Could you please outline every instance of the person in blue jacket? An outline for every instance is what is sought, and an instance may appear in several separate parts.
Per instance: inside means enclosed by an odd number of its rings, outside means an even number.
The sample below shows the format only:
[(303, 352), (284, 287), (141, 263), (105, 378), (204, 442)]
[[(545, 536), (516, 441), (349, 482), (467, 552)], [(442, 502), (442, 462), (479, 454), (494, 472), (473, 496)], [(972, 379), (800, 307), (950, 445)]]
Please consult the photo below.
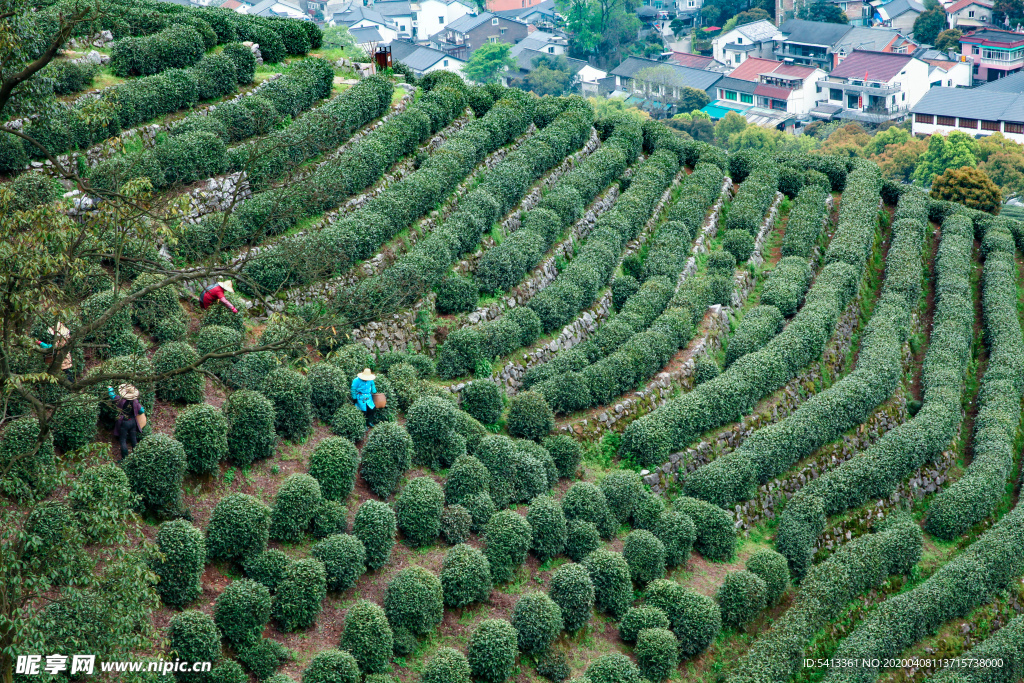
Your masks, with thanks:
[(373, 398), (373, 394), (378, 392), (375, 385), (375, 375), (371, 372), (369, 368), (366, 368), (352, 380), (351, 389), (351, 396), (359, 410), (363, 411), (367, 422), (367, 427), (373, 427), (375, 420), (375, 406)]

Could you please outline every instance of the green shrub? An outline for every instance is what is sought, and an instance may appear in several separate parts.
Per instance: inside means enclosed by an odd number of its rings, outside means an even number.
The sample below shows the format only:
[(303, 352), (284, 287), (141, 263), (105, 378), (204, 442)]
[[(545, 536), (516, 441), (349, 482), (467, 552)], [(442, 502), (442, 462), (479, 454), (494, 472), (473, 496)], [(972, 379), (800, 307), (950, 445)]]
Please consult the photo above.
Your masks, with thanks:
[(726, 574), (725, 580), (716, 592), (715, 598), (719, 605), (724, 626), (739, 628), (751, 621), (767, 605), (767, 587), (764, 581), (754, 573), (743, 570)]
[(394, 641), (394, 655), (404, 657), (413, 653), (416, 649), (419, 643), (415, 634), (403, 627), (393, 627)]
[[(64, 188), (56, 179), (48, 177), (38, 172), (30, 172), (16, 176), (7, 185), (13, 196), (13, 201), (9, 208), (13, 211), (26, 211), (43, 204), (47, 204), (60, 198), (64, 192)], [(82, 63), (64, 62), (65, 65), (78, 65)], [(95, 70), (95, 65), (87, 65)]]
[(411, 465), (413, 442), (405, 427), (394, 423), (384, 423), (376, 426), (369, 435), (361, 453), (361, 474), (372, 492), (383, 498), (390, 496), (395, 489), (400, 478)]
[(279, 365), (276, 355), (269, 351), (258, 351), (244, 354), (231, 366), (226, 380), (235, 387), (247, 389), (258, 390), (269, 373)]
[(593, 661), (587, 669), (586, 678), (592, 683), (643, 683), (638, 667), (626, 656), (618, 653), (601, 656)]
[(668, 510), (662, 512), (655, 527), (654, 532), (665, 548), (665, 561), (668, 568), (686, 564), (696, 536), (696, 530), (693, 522), (687, 515), (676, 511)]
[[(108, 343), (111, 337), (131, 331), (131, 325), (132, 305), (125, 305), (115, 313), (104, 323), (83, 340), (101, 344)], [(83, 301), (80, 308), (82, 325), (89, 325), (96, 321), (123, 298), (112, 291), (108, 290), (94, 294)]]
[[(339, 406), (330, 419), (331, 428), (333, 433), (354, 443), (361, 440), (366, 431), (366, 421), (364, 413), (351, 402), (344, 402)], [(316, 364), (315, 367), (324, 364)]]
[(731, 516), (720, 508), (707, 502), (685, 496), (681, 496), (674, 501), (675, 509), (690, 517), (694, 524), (696, 532), (694, 549), (707, 559), (714, 561), (730, 561), (735, 554), (736, 535)]
[(462, 409), (468, 413), (475, 419), (485, 424), (495, 424), (500, 420), (503, 408), (502, 389), (497, 383), (486, 380), (470, 382), (463, 389), (461, 393)]
[(390, 367), (387, 378), (391, 384), (394, 394), (394, 408), (402, 412), (408, 411), (410, 407), (420, 396), (422, 383), (419, 379), (415, 368), (407, 363), (400, 363)]
[(805, 258), (800, 256), (787, 256), (779, 261), (775, 268), (771, 271), (763, 289), (760, 304), (775, 306), (786, 318), (794, 316), (801, 305), (803, 305), (805, 294), (813, 278), (813, 270)]
[(280, 550), (274, 549), (269, 549), (247, 557), (243, 560), (243, 568), (247, 576), (265, 586), (272, 592), (279, 586), (292, 562), (292, 560)]
[(431, 478), (426, 476), (413, 479), (405, 487), (395, 502), (395, 509), (398, 526), (406, 540), (414, 547), (430, 545), (439, 535), (444, 501), (444, 494), (439, 484)]
[(317, 445), (310, 457), (309, 474), (319, 482), (322, 495), (327, 500), (344, 501), (353, 490), (359, 462), (357, 452), (352, 442), (340, 437), (327, 437)]
[(393, 630), (404, 629), (416, 635), (424, 635), (430, 632), (443, 620), (443, 589), (440, 581), (433, 573), (419, 566), (412, 566), (398, 572), (387, 585), (384, 601), (384, 609)]
[(460, 504), (467, 509), (470, 514), (472, 519), (471, 532), (476, 533), (482, 533), (489, 521), (496, 511), (496, 507), (489, 493), (485, 492), (480, 492), (463, 498)]
[(719, 376), (721, 370), (717, 362), (709, 354), (701, 354), (694, 362), (694, 369), (693, 374), (695, 386), (703, 384)]
[(789, 571), (788, 564), (784, 556), (768, 548), (762, 548), (753, 553), (747, 560), (745, 566), (746, 570), (758, 576), (766, 583), (766, 602), (769, 607), (776, 605), (784, 594), (789, 582)]
[(216, 599), (213, 613), (214, 619), (225, 639), (235, 647), (257, 642), (270, 618), (272, 601), (268, 588), (260, 583), (249, 579), (239, 579), (230, 583)]
[[(127, 477), (122, 469), (112, 462), (87, 468), (71, 485), (67, 500), (74, 513), (85, 538), (92, 543), (106, 542), (121, 533), (123, 528), (120, 515), (126, 514), (134, 507), (137, 497), (132, 493)], [(113, 510), (120, 514), (113, 517), (109, 514)]]
[(86, 394), (66, 398), (57, 408), (54, 412), (52, 420), (53, 442), (64, 453), (68, 453), (86, 446), (96, 438), (97, 424), (100, 412), (100, 402), (93, 396)]
[(490, 564), (482, 552), (466, 544), (459, 544), (450, 549), (444, 559), (440, 579), (443, 591), (445, 605), (456, 608), (487, 600), (490, 594), (491, 582)]
[(449, 468), (456, 458), (465, 454), (466, 446), (465, 440), (456, 430), (458, 408), (451, 403), (438, 397), (426, 396), (417, 401), (406, 413), (406, 428), (412, 438), (414, 451), (413, 456), (414, 462), (436, 469)]
[(644, 492), (643, 483), (638, 473), (632, 470), (617, 470), (608, 474), (601, 482), (600, 487), (605, 497), (608, 508), (620, 525), (629, 521), (637, 502)]
[(489, 488), (490, 475), (486, 467), (476, 458), (466, 454), (456, 459), (449, 471), (445, 483), (445, 500), (450, 505), (462, 503), (465, 499), (479, 493), (486, 493)]
[[(161, 341), (181, 341), (187, 331), (184, 321), (184, 311), (179, 301), (180, 293), (177, 285), (159, 287), (145, 294), (141, 294), (132, 304), (133, 319), (143, 330), (154, 334)], [(131, 295), (139, 294), (145, 288), (161, 284), (166, 277), (156, 273), (143, 273), (136, 278), (129, 291)], [(177, 332), (171, 336), (164, 336), (164, 333)], [(174, 324), (169, 324), (172, 320)]]
[(664, 500), (658, 495), (650, 491), (644, 491), (634, 506), (632, 517), (632, 524), (635, 529), (644, 529), (656, 532), (656, 527), (661, 515), (666, 509)]
[(223, 53), (231, 59), (235, 66), (236, 81), (240, 84), (248, 84), (253, 82), (256, 68), (256, 63), (255, 56), (249, 48), (238, 42), (231, 42), (223, 46)]
[(519, 598), (513, 610), (510, 621), (518, 633), (518, 647), (522, 652), (538, 653), (547, 649), (563, 628), (562, 614), (558, 605), (544, 593), (528, 593)]
[(755, 246), (754, 236), (745, 230), (732, 229), (726, 231), (722, 241), (722, 249), (728, 253), (732, 254), (738, 264), (747, 261), (753, 253)]
[(340, 501), (324, 500), (317, 508), (312, 520), (310, 529), (315, 538), (321, 539), (336, 534), (342, 534), (347, 532), (347, 508)]
[(514, 671), (516, 658), (518, 651), (518, 635), (516, 629), (505, 619), (485, 619), (477, 625), (470, 638), (467, 656), (473, 677), (487, 683), (503, 683), (509, 679)]
[(637, 530), (630, 533), (625, 540), (623, 548), (623, 555), (629, 566), (632, 579), (639, 584), (644, 585), (655, 579), (665, 577), (665, 548), (662, 542), (652, 533), (646, 530)]
[(275, 411), (275, 430), (283, 438), (295, 441), (303, 439), (311, 430), (311, 391), (309, 382), (306, 377), (295, 371), (283, 367), (272, 371), (265, 379), (260, 390), (273, 404)]
[(239, 493), (230, 493), (219, 501), (213, 511), (206, 530), (208, 556), (212, 559), (242, 559), (262, 552), (266, 547), (269, 536), (269, 525), (270, 511), (264, 504), (250, 495)]
[(560, 478), (573, 477), (582, 461), (582, 446), (570, 436), (562, 434), (548, 437), (544, 439), (543, 444), (554, 460)]
[(308, 527), (316, 511), (323, 499), (319, 483), (311, 475), (300, 473), (293, 473), (283, 481), (276, 494), (270, 517), (270, 537), (274, 539), (292, 541), (300, 539)]
[(183, 606), (198, 597), (202, 591), (202, 575), (205, 567), (206, 555), (206, 546), (202, 532), (183, 519), (179, 519), (163, 523), (157, 534), (157, 546), (163, 557), (154, 561), (152, 565), (153, 571), (160, 578), (156, 588), (164, 603), (174, 606)]
[(310, 552), (311, 556), (323, 563), (326, 573), (328, 590), (342, 592), (353, 586), (360, 576), (365, 572), (366, 552), (362, 543), (357, 537), (346, 534), (336, 534), (326, 538), (313, 546)]
[(228, 422), (228, 456), (233, 463), (241, 467), (247, 466), (256, 460), (268, 458), (273, 455), (277, 437), (274, 427), (276, 418), (274, 404), (262, 394), (248, 389), (236, 391), (229, 396), (223, 407), (223, 412)]
[(177, 415), (174, 428), (174, 438), (181, 443), (186, 455), (186, 470), (194, 474), (203, 474), (216, 471), (221, 461), (228, 456), (228, 421), (220, 410), (208, 404), (202, 403), (190, 406)]
[(554, 415), (541, 393), (527, 391), (518, 394), (510, 400), (506, 421), (509, 434), (514, 437), (538, 440), (548, 435), (554, 428)]
[(720, 632), (722, 625), (721, 613), (718, 604), (712, 599), (689, 590), (673, 581), (661, 579), (653, 581), (647, 586), (646, 595), (647, 604), (662, 610), (668, 617), (673, 631), (679, 642), (680, 656), (684, 659), (694, 656), (705, 650), (714, 640)]
[[(169, 401), (180, 401), (186, 403), (199, 403), (203, 401), (203, 395), (205, 387), (205, 377), (197, 371), (193, 370), (184, 373), (178, 374), (157, 382), (157, 395)], [(163, 373), (191, 365), (198, 360), (199, 356), (193, 348), (184, 342), (170, 342), (161, 346), (153, 355), (152, 361), (155, 373)]]
[(632, 585), (629, 565), (621, 554), (599, 549), (591, 553), (583, 559), (582, 563), (589, 573), (595, 589), (595, 608), (619, 619), (628, 609), (632, 600)]
[(504, 510), (494, 514), (487, 523), (485, 532), (486, 542), (485, 552), (491, 566), (492, 578), (496, 584), (503, 584), (512, 580), (517, 567), (524, 562), (532, 541), (532, 530), (529, 524), (523, 517), (511, 510)]
[(209, 679), (210, 683), (247, 683), (248, 677), (242, 667), (238, 662), (231, 660), (227, 660), (213, 667), (210, 672)]
[(641, 673), (644, 677), (653, 683), (661, 683), (672, 675), (678, 665), (678, 641), (674, 634), (665, 628), (649, 628), (640, 631), (634, 651)]
[(435, 304), (438, 313), (445, 315), (472, 311), (476, 307), (478, 299), (477, 285), (471, 279), (450, 276), (444, 278), (438, 286)]
[(149, 508), (174, 512), (181, 507), (181, 490), (186, 462), (185, 450), (179, 442), (164, 434), (153, 434), (143, 439), (122, 463), (133, 492), (141, 496), (143, 505)]
[(616, 311), (621, 311), (627, 300), (639, 291), (640, 285), (636, 278), (631, 275), (623, 275), (615, 278), (612, 282), (612, 305)]
[(352, 534), (361, 540), (366, 551), (366, 564), (371, 569), (379, 569), (385, 565), (390, 558), (391, 552), (395, 542), (397, 524), (395, 515), (390, 506), (379, 501), (368, 500), (361, 504), (354, 518)]
[(635, 643), (641, 631), (646, 629), (665, 628), (670, 628), (670, 622), (664, 611), (658, 608), (649, 606), (631, 607), (620, 621), (619, 626), (620, 637), (626, 642)]
[(303, 672), (302, 677), (302, 683), (361, 683), (362, 678), (357, 660), (350, 652), (335, 650), (325, 650), (317, 653)]
[(454, 505), (443, 508), (440, 529), (440, 534), (448, 545), (456, 545), (464, 542), (469, 538), (473, 521), (472, 517), (468, 510), (460, 505)]
[(244, 665), (261, 681), (267, 680), (274, 674), (274, 670), (291, 658), (291, 653), (282, 645), (275, 641), (261, 638), (257, 643), (242, 648), (237, 651), (238, 660)]
[(388, 670), (392, 658), (394, 641), (392, 630), (383, 609), (374, 603), (364, 600), (360, 600), (346, 613), (345, 628), (341, 638), (341, 647), (352, 654), (358, 664), (360, 670), (365, 674), (380, 673)]
[(549, 596), (560, 607), (564, 628), (568, 633), (573, 634), (588, 623), (595, 603), (595, 592), (593, 583), (586, 568), (575, 562), (561, 565), (552, 576), (549, 585)]
[(536, 664), (536, 672), (541, 676), (556, 683), (560, 683), (570, 676), (571, 671), (565, 651), (552, 647), (540, 655)]
[(566, 520), (560, 502), (548, 496), (538, 496), (531, 501), (529, 511), (526, 518), (533, 532), (533, 537), (531, 549), (540, 562), (546, 562), (561, 553), (565, 547), (567, 534), (566, 527)]
[[(330, 421), (340, 408), (346, 404), (354, 406), (349, 399), (349, 380), (345, 376), (341, 369), (329, 363), (315, 363), (310, 368), (307, 376), (310, 386), (312, 407), (316, 417), (324, 422)], [(349, 440), (355, 441), (358, 437)], [(358, 436), (362, 435), (361, 429)]]
[(784, 323), (784, 318), (778, 309), (773, 306), (759, 305), (750, 310), (741, 321), (733, 334), (729, 339), (726, 351), (726, 366), (730, 365), (744, 355), (754, 352), (764, 347), (769, 342), (782, 330)]
[[(212, 618), (208, 615), (196, 610), (188, 610), (175, 615), (171, 620), (168, 630), (171, 651), (178, 659), (194, 662), (215, 662), (221, 658), (220, 634)], [(181, 675), (182, 680), (202, 681), (204, 677), (200, 675)]]
[(601, 544), (600, 535), (594, 523), (576, 519), (569, 519), (567, 523), (567, 533), (565, 549), (565, 554), (575, 562), (580, 562), (588, 555), (599, 548)]
[(617, 530), (617, 526), (615, 519), (610, 513), (604, 493), (597, 485), (589, 482), (577, 482), (572, 485), (566, 493), (562, 500), (563, 509), (568, 520), (577, 519), (594, 523), (602, 538), (610, 538)]
[(321, 608), (321, 603), (326, 595), (327, 581), (325, 566), (318, 560), (311, 557), (291, 562), (277, 588), (273, 601), (273, 617), (283, 631), (289, 631), (302, 629), (312, 625)]
[(471, 683), (470, 675), (471, 675), (469, 663), (463, 654), (451, 648), (441, 648), (425, 666), (420, 681), (424, 683)]

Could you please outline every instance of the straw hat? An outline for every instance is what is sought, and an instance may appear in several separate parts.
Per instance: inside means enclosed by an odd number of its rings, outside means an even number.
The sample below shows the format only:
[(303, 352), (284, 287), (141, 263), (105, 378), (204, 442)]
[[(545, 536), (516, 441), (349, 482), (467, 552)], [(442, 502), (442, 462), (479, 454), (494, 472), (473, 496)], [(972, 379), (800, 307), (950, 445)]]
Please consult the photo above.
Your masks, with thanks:
[(70, 336), (70, 331), (62, 322), (57, 322), (56, 326), (48, 328), (48, 333), (56, 337), (66, 338)]
[(121, 397), (131, 401), (138, 399), (140, 395), (139, 390), (134, 386), (130, 384), (123, 384), (118, 387), (118, 393)]
[(372, 373), (369, 368), (365, 368), (365, 369), (356, 376), (365, 381), (371, 381), (375, 380), (376, 375)]
[(224, 281), (218, 281), (217, 284), (222, 287), (225, 291), (234, 294), (233, 283), (229, 280)]

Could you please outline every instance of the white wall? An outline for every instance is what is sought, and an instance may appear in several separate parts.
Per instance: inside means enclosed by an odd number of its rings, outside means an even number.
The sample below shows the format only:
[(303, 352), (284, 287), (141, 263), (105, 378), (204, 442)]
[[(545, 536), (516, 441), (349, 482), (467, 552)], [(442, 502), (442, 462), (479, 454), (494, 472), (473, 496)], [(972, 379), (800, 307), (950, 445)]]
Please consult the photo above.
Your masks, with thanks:
[[(991, 135), (994, 131), (989, 131), (981, 130), (980, 127), (976, 130), (964, 129), (959, 129), (955, 127), (932, 124), (925, 124), (919, 123), (915, 120), (912, 125), (912, 134), (930, 135), (936, 133), (944, 135), (948, 135), (952, 130), (959, 130), (969, 135)], [(1024, 144), (1024, 134), (1001, 132), (1005, 137), (1019, 144)], [(1000, 127), (1003, 127), (1002, 122)]]
[[(432, 66), (422, 72), (423, 75), (437, 71), (449, 71), (458, 74), (465, 79), (462, 69), (465, 63), (465, 62), (452, 57), (447, 57), (440, 60)], [(448, 62), (448, 66), (443, 65), (446, 60)]]
[(817, 84), (824, 81), (827, 75), (822, 69), (816, 69), (813, 73), (804, 80), (801, 88), (797, 89), (790, 98), (787, 104), (787, 112), (795, 114), (806, 114), (823, 99), (827, 99), (827, 91), (817, 93)]
[(398, 32), (389, 27), (385, 27), (366, 19), (361, 19), (349, 28), (376, 28), (381, 36), (381, 44), (387, 44), (398, 38)]
[(731, 43), (738, 43), (737, 39), (741, 39), (749, 43), (748, 39), (743, 36), (736, 28), (726, 33), (720, 35), (712, 40), (713, 52), (713, 56), (715, 60), (728, 64), (725, 52), (725, 45)]
[(418, 37), (423, 39), (441, 32), (445, 26), (470, 13), (470, 9), (461, 3), (455, 2), (449, 4), (440, 0), (427, 0), (419, 2), (420, 8), (417, 13), (417, 19)]

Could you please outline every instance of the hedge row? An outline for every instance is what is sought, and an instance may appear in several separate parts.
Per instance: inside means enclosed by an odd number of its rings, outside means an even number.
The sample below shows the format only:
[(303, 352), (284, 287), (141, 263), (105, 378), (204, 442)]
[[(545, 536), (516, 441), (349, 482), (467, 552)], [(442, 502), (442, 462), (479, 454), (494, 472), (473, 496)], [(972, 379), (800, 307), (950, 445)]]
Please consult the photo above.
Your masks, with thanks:
[(869, 501), (887, 497), (906, 476), (941, 453), (955, 435), (961, 421), (961, 392), (970, 354), (974, 313), (970, 281), (973, 230), (970, 218), (960, 213), (944, 220), (936, 261), (936, 302), (929, 344), (923, 364), (924, 404), (913, 419), (889, 431), (864, 452), (805, 485), (789, 502), (781, 517), (777, 534), (777, 548), (788, 559), (794, 577), (801, 577), (810, 566), (818, 535), (825, 529), (826, 515), (833, 515)]
[(491, 293), (507, 290), (518, 284), (529, 271), (535, 267), (568, 227), (577, 221), (596, 196), (623, 173), (639, 154), (642, 144), (642, 133), (640, 123), (631, 117), (622, 117), (615, 121), (615, 130), (601, 147), (562, 177), (555, 186), (547, 191), (538, 206), (523, 215), (521, 227), (503, 242), (485, 252), (477, 264), (475, 278), (481, 291)]
[(1017, 270), (1013, 237), (1000, 221), (986, 222), (981, 251), (984, 255), (982, 300), (986, 342), (989, 348), (989, 364), (982, 379), (973, 438), (973, 459), (962, 477), (939, 494), (929, 507), (924, 526), (929, 533), (947, 540), (960, 536), (973, 525), (991, 514), (1004, 494), (1007, 480), (1013, 466), (1015, 437), (1021, 418), (1020, 403), (1024, 387), (1024, 344), (1016, 303)]
[[(1018, 616), (983, 641), (960, 656), (953, 665), (940, 669), (934, 676), (927, 679), (928, 683), (1010, 683), (1020, 680), (1024, 674), (1024, 616)], [(973, 660), (990, 661), (1002, 659), (1002, 668), (982, 668), (975, 666)]]
[[(391, 267), (378, 275), (364, 280), (338, 297), (342, 309), (352, 320), (363, 320), (371, 311), (374, 319), (412, 304), (440, 282), (461, 254), (474, 250), (484, 234), (519, 203), (537, 180), (575, 150), (583, 146), (589, 137), (593, 121), (593, 108), (583, 99), (576, 96), (552, 100), (563, 111), (537, 134), (527, 140), (486, 173), (478, 186), (459, 201), (458, 209)], [(501, 124), (500, 136), (485, 150), (485, 154), (513, 140), (526, 128), (528, 120)], [(434, 165), (435, 154), (421, 168), (433, 169), (433, 176), (441, 173)], [(526, 105), (521, 111), (527, 115), (533, 105)], [(495, 104), (493, 111), (503, 104), (504, 100)], [(453, 178), (452, 189), (459, 182)]]
[(754, 161), (752, 170), (743, 182), (730, 206), (725, 225), (726, 230), (743, 230), (752, 235), (756, 235), (764, 219), (765, 215), (775, 198), (779, 183), (779, 168), (770, 158), (763, 158)]
[(175, 24), (157, 33), (146, 36), (129, 36), (115, 42), (111, 49), (110, 68), (115, 75), (122, 77), (149, 76), (174, 68), (186, 68), (194, 65), (202, 58), (207, 48), (204, 41), (204, 36), (195, 28), (182, 24)]
[[(310, 283), (344, 273), (359, 260), (369, 258), (385, 243), (444, 200), (486, 155), (514, 139), (529, 127), (530, 113), (520, 101), (505, 100), (492, 107), (484, 117), (475, 120), (453, 135), (439, 149), (424, 160), (417, 171), (389, 187), (352, 213), (320, 230), (287, 240), (262, 254), (245, 268), (258, 287), (271, 292), (279, 287)], [(372, 133), (347, 155), (353, 170), (366, 175), (366, 181), (355, 184), (344, 193), (332, 192), (340, 198), (375, 181), (393, 163), (416, 148), (420, 142), (461, 115), (466, 106), (465, 87), (445, 87), (434, 89), (406, 111), (399, 131), (386, 131), (384, 138)], [(382, 145), (397, 133), (402, 136), (394, 142), (403, 146), (403, 155), (386, 150)], [(306, 181), (317, 188), (319, 172)], [(319, 208), (328, 208), (319, 199), (310, 199)], [(328, 162), (321, 169), (333, 167), (334, 162)], [(332, 172), (346, 172), (347, 166)]]
[[(306, 110), (331, 93), (333, 70), (327, 61), (310, 58), (296, 64), (281, 78), (268, 84), (257, 94), (220, 105), (209, 115), (193, 114), (173, 126), (170, 136), (153, 147), (132, 154), (112, 157), (98, 164), (91, 172), (91, 182), (94, 187), (115, 191), (130, 179), (147, 176), (155, 189), (162, 189), (175, 184), (186, 184), (224, 172), (234, 165), (239, 149), (229, 149), (224, 144), (266, 132), (284, 117)], [(355, 128), (378, 115), (390, 102), (390, 83), (381, 79), (367, 79), (320, 108), (317, 112), (285, 129), (311, 147), (317, 146), (308, 130), (317, 125), (336, 133), (335, 138), (347, 138)], [(282, 131), (240, 149), (258, 145), (263, 152), (259, 159), (260, 167), (272, 166), (267, 157), (287, 157), (288, 148), (278, 140), (284, 136)], [(275, 93), (290, 93), (288, 97), (278, 97)]]
[(872, 164), (860, 164), (851, 176), (841, 209), (839, 224), (826, 256), (827, 263), (808, 295), (805, 305), (781, 334), (760, 350), (734, 363), (727, 371), (630, 424), (625, 431), (619, 454), (641, 464), (659, 464), (666, 461), (670, 451), (684, 448), (703, 432), (738, 419), (753, 408), (756, 402), (785, 384), (803, 367), (820, 356), (842, 312), (853, 297), (864, 272), (877, 225), (876, 219), (881, 181), (879, 169)]
[(725, 357), (725, 366), (730, 365), (744, 355), (755, 352), (764, 346), (781, 331), (784, 325), (784, 318), (777, 307), (769, 305), (758, 305), (746, 313), (728, 340)]
[(811, 569), (797, 593), (793, 604), (772, 626), (770, 630), (755, 641), (734, 674), (729, 679), (729, 683), (772, 683), (790, 679), (801, 666), (805, 648), (815, 634), (838, 618), (852, 600), (869, 589), (881, 586), (891, 575), (908, 573), (921, 556), (922, 535), (919, 527), (908, 516), (892, 515), (873, 526), (876, 533), (866, 534), (840, 546), (828, 559)]
[(795, 315), (804, 301), (804, 297), (813, 279), (813, 269), (804, 256), (786, 256), (780, 260), (776, 266), (770, 273), (762, 291), (760, 300), (762, 304), (775, 307), (784, 317), (789, 318)]
[(756, 487), (783, 473), (795, 463), (867, 419), (879, 404), (891, 396), (902, 376), (902, 347), (908, 336), (911, 314), (917, 307), (921, 290), (921, 255), (928, 222), (925, 199), (918, 193), (904, 193), (897, 208), (892, 229), (892, 242), (886, 261), (886, 273), (881, 293), (867, 326), (860, 350), (856, 369), (838, 382), (804, 402), (788, 417), (757, 430), (736, 450), (693, 472), (683, 487), (688, 495), (710, 501), (726, 508), (754, 496)]
[(809, 257), (823, 230), (828, 194), (822, 187), (812, 185), (804, 188), (799, 194), (789, 215), (781, 249), (783, 257), (798, 256), (805, 259)]
[[(839, 645), (835, 657), (865, 659), (894, 657), (950, 620), (966, 616), (973, 608), (990, 601), (1000, 592), (1009, 588), (1024, 571), (1024, 555), (1020, 551), (1024, 538), (1024, 508), (1017, 507), (971, 545), (937, 571), (921, 585), (886, 600)], [(845, 670), (840, 677), (835, 669), (827, 673), (824, 681), (874, 681), (881, 674), (877, 665)]]

